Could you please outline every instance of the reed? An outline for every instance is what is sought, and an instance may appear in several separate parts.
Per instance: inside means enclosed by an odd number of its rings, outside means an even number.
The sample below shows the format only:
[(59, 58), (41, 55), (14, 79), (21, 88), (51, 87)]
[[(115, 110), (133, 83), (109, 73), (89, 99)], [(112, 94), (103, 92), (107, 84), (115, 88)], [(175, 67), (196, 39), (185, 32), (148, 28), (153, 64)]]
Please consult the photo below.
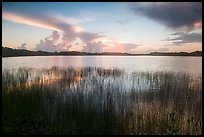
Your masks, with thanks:
[(111, 69), (96, 68), (92, 67), (76, 68), (71, 67), (66, 68), (53, 67), (49, 69), (22, 68), (16, 69), (6, 69), (2, 71), (2, 88), (3, 134), (59, 134), (57, 135), (66, 134), (108, 134), (115, 135), (122, 134), (129, 135), (133, 134), (138, 135), (188, 135), (202, 135), (202, 76), (195, 77), (187, 73), (182, 72), (178, 73), (174, 72), (134, 72), (129, 74), (123, 70), (115, 68)]

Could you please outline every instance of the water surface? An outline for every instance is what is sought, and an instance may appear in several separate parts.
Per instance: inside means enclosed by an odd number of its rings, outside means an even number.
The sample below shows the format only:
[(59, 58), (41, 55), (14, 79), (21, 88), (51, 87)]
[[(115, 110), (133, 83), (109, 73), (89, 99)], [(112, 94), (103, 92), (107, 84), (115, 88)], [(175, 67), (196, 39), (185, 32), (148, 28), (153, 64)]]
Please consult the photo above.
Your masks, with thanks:
[(201, 74), (202, 72), (202, 57), (195, 57), (173, 56), (31, 56), (29, 57), (14, 57), (2, 58), (2, 69), (9, 68), (29, 67), (40, 68), (49, 68), (54, 66), (63, 67), (71, 67), (69, 66), (76, 67), (92, 67), (111, 68), (115, 68), (124, 69), (131, 72), (134, 71), (144, 71), (142, 72), (149, 71), (167, 71), (182, 72), (186, 72), (194, 74)]

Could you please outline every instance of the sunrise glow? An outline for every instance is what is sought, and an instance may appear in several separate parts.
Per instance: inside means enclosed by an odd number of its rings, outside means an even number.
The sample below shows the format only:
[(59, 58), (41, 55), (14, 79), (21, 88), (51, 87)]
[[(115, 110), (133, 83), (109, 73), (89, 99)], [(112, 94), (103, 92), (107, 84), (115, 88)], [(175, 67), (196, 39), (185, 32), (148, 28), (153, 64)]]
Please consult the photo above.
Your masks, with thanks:
[[(31, 3), (12, 3), (14, 4), (7, 3), (3, 3), (2, 18), (2, 32), (3, 36), (2, 45), (8, 47), (16, 48), (20, 46), (24, 43), (26, 43), (26, 49), (30, 50), (59, 51), (75, 51), (98, 52), (119, 52), (144, 53), (158, 51), (175, 51), (180, 52), (180, 50), (189, 51), (202, 50), (202, 43), (197, 41), (197, 36), (192, 36), (192, 40), (177, 44), (177, 45), (171, 40), (165, 40), (174, 33), (181, 32), (186, 33), (186, 37), (191, 37), (191, 33), (195, 32), (201, 36), (202, 34), (202, 25), (201, 16), (195, 15), (197, 18), (192, 17), (192, 21), (190, 15), (196, 14), (198, 13), (190, 13), (188, 9), (191, 5), (187, 3), (183, 4), (185, 12), (182, 12), (182, 15), (174, 13), (174, 10), (178, 11), (181, 10), (178, 5), (180, 3), (133, 3), (135, 4), (127, 3), (122, 4), (116, 3), (95, 3), (88, 5), (85, 3), (77, 3), (74, 9), (73, 4), (68, 2), (66, 3), (56, 3), (57, 7), (52, 4), (46, 4), (46, 7), (39, 3), (35, 3), (33, 7)], [(176, 22), (177, 18), (183, 18), (189, 16), (189, 22)], [(148, 13), (150, 9), (155, 10), (161, 14), (158, 18), (154, 12)], [(167, 12), (172, 20), (166, 18), (163, 14), (163, 12)], [(18, 42), (14, 42), (15, 39), (12, 37), (18, 37)], [(33, 32), (28, 34), (30, 28)], [(19, 35), (18, 30), (20, 30), (21, 35)], [(193, 45), (189, 48), (188, 44)], [(84, 12), (84, 6), (85, 7), (86, 12)], [(201, 10), (199, 6), (197, 10)], [(183, 41), (182, 36), (180, 41)], [(141, 10), (138, 11), (139, 6)], [(194, 45), (200, 45), (198, 46), (192, 46)], [(56, 31), (55, 34), (52, 32)]]

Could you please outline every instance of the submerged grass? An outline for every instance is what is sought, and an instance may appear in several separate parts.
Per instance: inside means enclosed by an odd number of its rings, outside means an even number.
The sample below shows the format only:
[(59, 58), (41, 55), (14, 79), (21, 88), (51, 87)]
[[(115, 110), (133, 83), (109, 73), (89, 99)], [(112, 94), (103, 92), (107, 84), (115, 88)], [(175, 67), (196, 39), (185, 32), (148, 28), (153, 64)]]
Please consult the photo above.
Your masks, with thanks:
[(185, 134), (195, 135), (202, 134), (202, 77), (194, 77), (187, 73), (163, 72), (135, 72), (128, 75), (124, 70), (118, 69), (108, 69), (87, 67), (83, 68), (63, 68), (53, 67), (49, 69), (44, 69), (24, 68), (3, 70), (2, 74), (3, 124), (3, 134), (111, 134), (162, 135), (187, 135)]

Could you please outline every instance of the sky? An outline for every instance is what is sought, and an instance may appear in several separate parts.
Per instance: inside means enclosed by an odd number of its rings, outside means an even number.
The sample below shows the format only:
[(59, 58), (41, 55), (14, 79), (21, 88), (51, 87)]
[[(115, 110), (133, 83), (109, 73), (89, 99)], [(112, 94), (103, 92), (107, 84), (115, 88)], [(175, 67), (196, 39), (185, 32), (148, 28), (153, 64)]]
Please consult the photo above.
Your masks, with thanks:
[(110, 52), (143, 53), (158, 52), (191, 52), (193, 51), (202, 50), (202, 2), (2, 2), (2, 46), (18, 49), (24, 49), (36, 51), (40, 50), (49, 52), (60, 51), (74, 51), (89, 52), (93, 53)]

